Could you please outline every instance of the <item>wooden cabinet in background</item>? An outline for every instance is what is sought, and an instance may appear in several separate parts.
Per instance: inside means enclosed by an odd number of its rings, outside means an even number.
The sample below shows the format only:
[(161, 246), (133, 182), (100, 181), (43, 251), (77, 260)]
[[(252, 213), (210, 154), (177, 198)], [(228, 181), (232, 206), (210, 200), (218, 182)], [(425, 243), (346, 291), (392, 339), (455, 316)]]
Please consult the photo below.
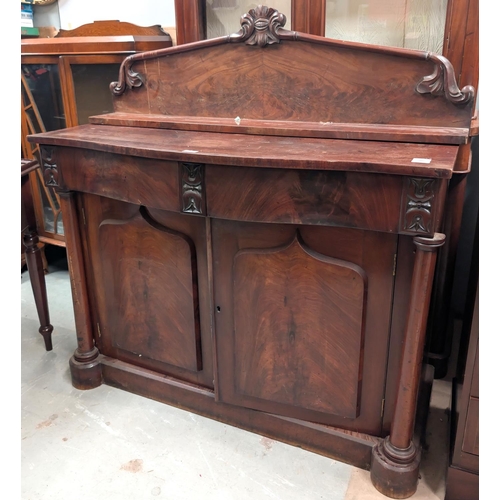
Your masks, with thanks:
[(477, 219), (473, 253), (471, 261), (471, 268), (468, 294), (464, 316), (458, 361), (457, 375), (453, 382), (451, 425), (450, 462), (448, 470), (445, 500), (479, 500), (479, 494), (479, 285), (478, 281), (479, 265), (479, 228)]
[[(57, 130), (88, 123), (89, 116), (112, 111), (113, 106), (108, 84), (116, 79), (121, 62), (129, 55), (144, 51), (153, 50), (172, 46), (171, 38), (160, 26), (142, 27), (116, 21), (99, 21), (71, 30), (63, 30), (54, 38), (25, 39), (21, 41), (21, 47), (22, 143), (22, 157), (39, 159), (38, 147), (31, 148), (25, 140), (26, 135), (40, 132)], [(65, 242), (59, 197), (53, 187), (45, 184), (40, 169), (30, 174), (39, 237), (42, 242), (63, 246)]]

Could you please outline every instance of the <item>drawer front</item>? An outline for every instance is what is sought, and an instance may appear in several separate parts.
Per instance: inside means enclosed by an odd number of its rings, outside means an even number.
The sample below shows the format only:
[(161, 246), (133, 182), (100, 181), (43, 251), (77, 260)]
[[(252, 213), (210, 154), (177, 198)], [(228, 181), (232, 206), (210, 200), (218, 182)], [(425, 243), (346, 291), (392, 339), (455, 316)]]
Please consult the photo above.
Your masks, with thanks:
[(445, 193), (445, 181), (438, 179), (422, 179), (399, 176), (351, 172), (294, 170), (233, 167), (206, 165), (206, 194), (208, 215), (215, 218), (260, 222), (338, 226), (406, 234), (433, 234), (437, 229), (440, 222)]
[(60, 187), (65, 190), (73, 190), (97, 195), (130, 203), (172, 211), (179, 211), (179, 167), (178, 162), (141, 158), (89, 150), (66, 148), (56, 148), (56, 162), (61, 165), (58, 181)]

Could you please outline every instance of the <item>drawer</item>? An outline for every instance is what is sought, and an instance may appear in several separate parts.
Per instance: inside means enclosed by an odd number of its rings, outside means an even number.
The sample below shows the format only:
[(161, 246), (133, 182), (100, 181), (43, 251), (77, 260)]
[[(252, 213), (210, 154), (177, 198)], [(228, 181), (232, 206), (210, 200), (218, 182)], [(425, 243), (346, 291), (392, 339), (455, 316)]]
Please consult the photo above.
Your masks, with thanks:
[(440, 221), (446, 185), (442, 179), (416, 179), (395, 175), (334, 171), (267, 169), (207, 165), (205, 183), (206, 187), (207, 213), (210, 217), (242, 221), (337, 226), (406, 234), (429, 234), (437, 230)]
[(54, 148), (55, 163), (60, 166), (57, 178), (57, 185), (64, 190), (72, 190), (101, 196), (140, 205), (172, 211), (179, 211), (180, 207), (179, 192), (179, 166), (178, 162), (144, 158), (138, 159), (130, 156), (73, 148)]

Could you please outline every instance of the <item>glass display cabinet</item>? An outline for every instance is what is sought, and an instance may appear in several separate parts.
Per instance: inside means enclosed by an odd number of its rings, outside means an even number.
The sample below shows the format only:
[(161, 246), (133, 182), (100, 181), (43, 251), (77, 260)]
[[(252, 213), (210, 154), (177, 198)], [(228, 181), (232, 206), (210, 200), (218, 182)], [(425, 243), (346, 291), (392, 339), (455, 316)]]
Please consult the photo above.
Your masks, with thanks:
[[(23, 158), (36, 158), (39, 152), (37, 147), (33, 147), (24, 139), (30, 134), (67, 128), (88, 123), (89, 116), (110, 112), (112, 108), (112, 97), (108, 86), (118, 75), (120, 65), (124, 58), (134, 53), (173, 46), (171, 38), (160, 26), (142, 27), (116, 21), (98, 21), (72, 30), (61, 30), (55, 38), (45, 39), (21, 39), (21, 72), (22, 120), (21, 141)], [(64, 233), (59, 198), (53, 188), (45, 184), (40, 169), (30, 174), (39, 236), (42, 242), (65, 246)]]

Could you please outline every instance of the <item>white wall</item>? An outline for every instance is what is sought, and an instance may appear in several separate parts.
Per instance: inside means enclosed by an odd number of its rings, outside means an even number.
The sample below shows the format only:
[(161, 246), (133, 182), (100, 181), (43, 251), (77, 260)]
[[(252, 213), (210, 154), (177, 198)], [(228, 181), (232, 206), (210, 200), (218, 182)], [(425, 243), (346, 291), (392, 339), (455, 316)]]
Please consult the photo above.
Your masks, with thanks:
[(97, 20), (118, 20), (124, 22), (129, 22), (141, 26), (157, 25), (175, 27), (175, 17), (174, 0), (120, 0), (116, 1), (106, 0), (58, 0), (57, 4), (59, 9), (60, 25), (61, 29), (73, 29), (81, 25), (93, 22)]

